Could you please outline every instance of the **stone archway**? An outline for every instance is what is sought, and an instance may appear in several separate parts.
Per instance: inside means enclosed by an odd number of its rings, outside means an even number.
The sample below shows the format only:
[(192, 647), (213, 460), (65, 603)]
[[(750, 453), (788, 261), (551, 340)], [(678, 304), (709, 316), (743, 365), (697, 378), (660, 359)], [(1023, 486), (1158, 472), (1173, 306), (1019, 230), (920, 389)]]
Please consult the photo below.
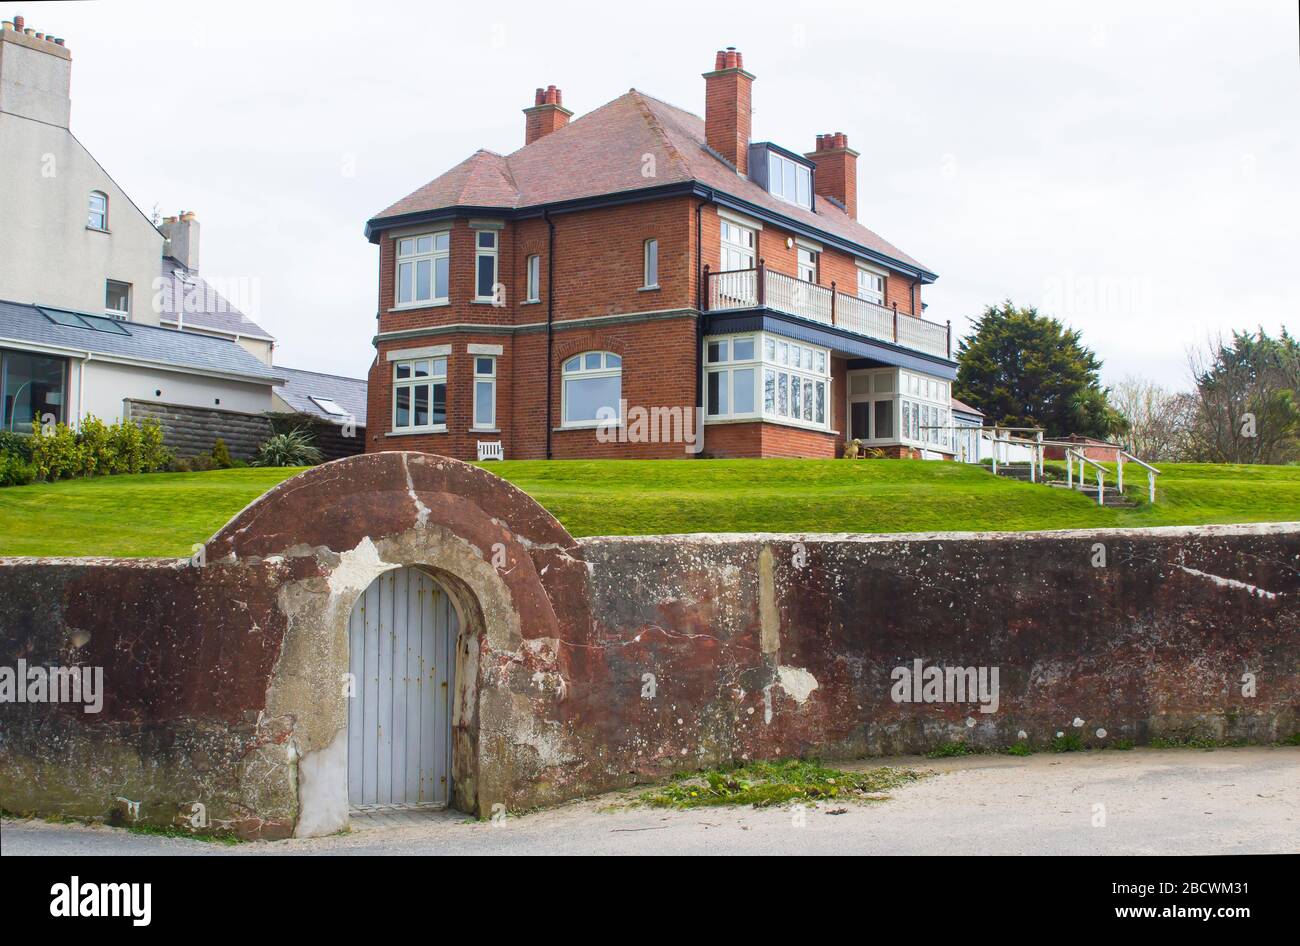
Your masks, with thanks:
[(208, 564), (243, 563), (273, 569), (286, 628), (267, 695), (265, 716), (293, 720), (286, 750), (295, 773), (298, 804), (294, 832), (299, 837), (331, 833), (347, 826), (347, 722), (348, 623), (354, 604), (374, 579), (391, 568), (418, 567), (438, 579), (456, 607), (462, 628), (457, 670), (452, 805), (483, 817), (497, 804), (514, 807), (530, 760), (516, 757), (512, 732), (530, 733), (556, 707), (519, 697), (518, 674), (564, 670), (538, 666), (539, 659), (560, 662), (558, 652), (525, 643), (587, 636), (586, 568), (575, 541), (531, 498), (496, 476), (458, 461), (426, 454), (382, 453), (357, 456), (318, 467), (282, 483), (241, 512), (206, 545)]

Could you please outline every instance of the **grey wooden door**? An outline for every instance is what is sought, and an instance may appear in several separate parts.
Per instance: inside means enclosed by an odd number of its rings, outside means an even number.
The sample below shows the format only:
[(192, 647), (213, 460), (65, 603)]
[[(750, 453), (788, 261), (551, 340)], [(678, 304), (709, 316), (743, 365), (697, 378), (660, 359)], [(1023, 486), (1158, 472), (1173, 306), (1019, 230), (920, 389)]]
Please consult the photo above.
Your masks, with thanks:
[(450, 796), (451, 712), (458, 619), (442, 587), (426, 574), (414, 568), (402, 568), (379, 575), (358, 600), (350, 616), (350, 668), (356, 686), (348, 705), (348, 763), (349, 803), (354, 808), (447, 804)]

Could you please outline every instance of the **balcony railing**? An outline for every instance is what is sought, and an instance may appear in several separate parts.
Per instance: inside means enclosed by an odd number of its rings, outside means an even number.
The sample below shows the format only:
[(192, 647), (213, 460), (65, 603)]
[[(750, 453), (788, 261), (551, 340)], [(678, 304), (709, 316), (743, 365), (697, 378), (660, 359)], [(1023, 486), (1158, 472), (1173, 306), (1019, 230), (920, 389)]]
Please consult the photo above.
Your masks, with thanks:
[(756, 268), (715, 272), (704, 269), (706, 288), (704, 300), (707, 312), (762, 307), (841, 328), (859, 335), (892, 343), (934, 356), (951, 358), (951, 326), (936, 323), (899, 311), (896, 305), (885, 307), (837, 290), (804, 281), (769, 269), (761, 261)]

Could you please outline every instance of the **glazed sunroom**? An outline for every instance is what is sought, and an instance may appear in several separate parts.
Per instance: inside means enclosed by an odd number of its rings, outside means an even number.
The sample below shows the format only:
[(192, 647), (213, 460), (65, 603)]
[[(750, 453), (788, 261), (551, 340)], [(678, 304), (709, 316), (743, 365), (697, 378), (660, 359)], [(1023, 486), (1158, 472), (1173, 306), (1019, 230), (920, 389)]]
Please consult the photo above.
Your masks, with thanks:
[[(905, 447), (936, 454), (951, 454), (951, 383), (955, 376), (950, 325), (934, 323), (865, 297), (877, 291), (872, 279), (862, 279), (854, 295), (769, 268), (761, 259), (756, 266), (704, 272), (704, 398), (707, 423), (766, 421), (832, 434), (843, 440), (858, 439), (871, 447)], [(838, 359), (846, 363), (843, 381), (835, 377), (833, 366)], [(844, 429), (835, 426), (840, 415)]]

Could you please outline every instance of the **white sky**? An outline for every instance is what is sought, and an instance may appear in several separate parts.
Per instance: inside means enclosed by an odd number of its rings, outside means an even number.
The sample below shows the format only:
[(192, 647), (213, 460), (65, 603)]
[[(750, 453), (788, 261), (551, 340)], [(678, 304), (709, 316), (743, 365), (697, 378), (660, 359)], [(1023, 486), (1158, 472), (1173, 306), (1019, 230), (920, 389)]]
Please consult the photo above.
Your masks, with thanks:
[(926, 292), (928, 316), (961, 329), (984, 305), (1008, 297), (1063, 318), (1101, 356), (1108, 384), (1131, 373), (1182, 386), (1186, 349), (1215, 332), (1261, 325), (1275, 332), (1300, 304), (1300, 74), (1295, 0), (1219, 3), (871, 2), (750, 5), (742, 16), (734, 4), (506, 2), (203, 2), (106, 0), (66, 3), (1, 1), (0, 15), (65, 38), (74, 57), (72, 130), (145, 211), (195, 210), (201, 222), (204, 275), (254, 281), (260, 322), (279, 339), (278, 363), (363, 377), (373, 355), (377, 252), (361, 235), (366, 218), (483, 147), (507, 154), (522, 145), (523, 114), (537, 85), (557, 84), (578, 116), (633, 87), (702, 114), (705, 72), (719, 47), (736, 45), (755, 81), (753, 137), (808, 152), (818, 132), (843, 131), (859, 152), (859, 219), (941, 275)]

